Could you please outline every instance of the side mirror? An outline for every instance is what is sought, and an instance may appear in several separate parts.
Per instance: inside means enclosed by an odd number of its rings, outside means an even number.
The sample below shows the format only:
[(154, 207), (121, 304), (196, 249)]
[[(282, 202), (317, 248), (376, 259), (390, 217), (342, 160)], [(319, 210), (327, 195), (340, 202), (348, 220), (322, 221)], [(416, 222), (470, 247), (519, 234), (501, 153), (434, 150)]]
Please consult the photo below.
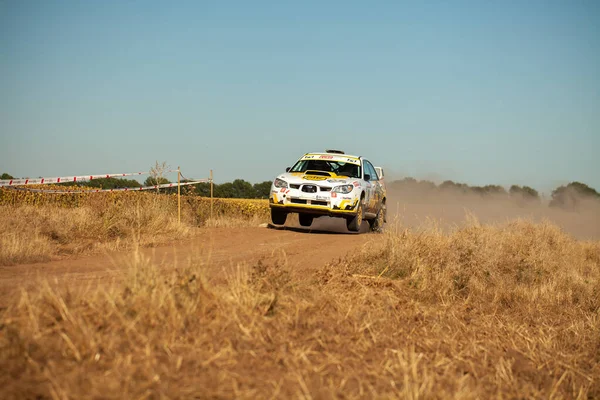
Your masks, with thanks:
[(370, 174), (364, 174), (364, 180), (368, 182), (369, 180), (370, 182), (371, 178)]
[(290, 171), (291, 167), (286, 167), (285, 171), (288, 172)]

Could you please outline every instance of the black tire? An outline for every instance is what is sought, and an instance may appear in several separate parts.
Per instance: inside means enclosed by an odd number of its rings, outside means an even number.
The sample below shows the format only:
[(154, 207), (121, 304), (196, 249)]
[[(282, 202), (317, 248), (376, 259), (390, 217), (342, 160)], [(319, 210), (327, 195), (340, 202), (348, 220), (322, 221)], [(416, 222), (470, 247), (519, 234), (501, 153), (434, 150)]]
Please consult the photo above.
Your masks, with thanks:
[(362, 224), (363, 218), (363, 209), (362, 198), (360, 202), (358, 205), (357, 214), (354, 216), (346, 220), (348, 230), (354, 232), (359, 232)]
[(375, 219), (371, 220), (368, 221), (370, 226), (371, 231), (376, 232), (381, 232), (383, 228), (384, 224), (386, 220), (386, 206), (383, 202), (379, 210)]
[(300, 213), (298, 217), (299, 217), (299, 222), (301, 226), (306, 227), (310, 227), (312, 224), (314, 217), (313, 215), (302, 213)]
[(284, 212), (286, 211), (275, 208), (271, 208), (271, 219), (273, 223), (273, 224), (280, 225), (284, 225), (286, 221), (287, 217), (287, 212)]

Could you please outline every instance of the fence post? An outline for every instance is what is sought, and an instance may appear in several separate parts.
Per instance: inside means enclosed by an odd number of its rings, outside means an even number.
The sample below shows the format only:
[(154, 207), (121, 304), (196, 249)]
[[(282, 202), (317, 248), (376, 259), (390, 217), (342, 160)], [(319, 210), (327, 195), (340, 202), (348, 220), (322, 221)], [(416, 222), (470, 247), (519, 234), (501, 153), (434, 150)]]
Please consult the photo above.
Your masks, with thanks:
[(210, 173), (210, 195), (211, 199), (210, 204), (210, 218), (213, 219), (213, 171), (211, 168)]
[(177, 180), (178, 184), (177, 188), (178, 208), (178, 224), (182, 223), (181, 222), (181, 211), (180, 192), (180, 179), (181, 175), (180, 171), (180, 167), (179, 165), (177, 170), (178, 174)]

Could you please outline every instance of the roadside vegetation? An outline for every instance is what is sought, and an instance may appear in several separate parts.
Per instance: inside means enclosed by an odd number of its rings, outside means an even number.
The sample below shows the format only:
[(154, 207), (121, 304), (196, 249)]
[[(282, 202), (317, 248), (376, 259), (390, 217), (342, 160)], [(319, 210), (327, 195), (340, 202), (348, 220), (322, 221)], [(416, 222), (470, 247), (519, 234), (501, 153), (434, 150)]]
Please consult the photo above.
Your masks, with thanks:
[(153, 246), (183, 239), (199, 233), (204, 226), (257, 226), (268, 221), (268, 204), (266, 200), (213, 199), (211, 219), (211, 199), (195, 196), (182, 196), (181, 225), (177, 221), (177, 198), (173, 195), (131, 192), (50, 194), (0, 189), (0, 265), (7, 265), (45, 261), (60, 257), (104, 250), (128, 249), (137, 246)]
[(553, 225), (518, 220), (500, 225), (481, 225), (473, 219), (467, 225), (446, 234), (433, 225), (414, 231), (392, 224), (384, 235), (374, 235), (364, 248), (319, 270), (293, 270), (282, 252), (276, 261), (261, 261), (224, 268), (218, 276), (207, 275), (203, 260), (190, 261), (174, 270), (161, 268), (136, 255), (127, 278), (98, 287), (57, 289), (43, 282), (0, 312), (0, 397), (5, 398), (363, 398), (557, 398), (592, 399), (600, 396), (600, 242), (578, 242)]

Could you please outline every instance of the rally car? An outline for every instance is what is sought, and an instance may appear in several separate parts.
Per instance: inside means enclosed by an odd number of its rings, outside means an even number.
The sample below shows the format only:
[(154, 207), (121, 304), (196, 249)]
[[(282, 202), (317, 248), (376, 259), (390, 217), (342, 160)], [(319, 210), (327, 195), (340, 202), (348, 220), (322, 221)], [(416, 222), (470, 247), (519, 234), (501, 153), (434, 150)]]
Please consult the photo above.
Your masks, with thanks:
[(315, 217), (326, 216), (345, 218), (348, 230), (358, 232), (364, 220), (368, 221), (371, 230), (380, 232), (386, 219), (386, 195), (385, 186), (381, 181), (383, 170), (379, 174), (371, 162), (360, 156), (348, 155), (339, 150), (327, 150), (323, 153), (306, 153), (291, 167), (286, 168), (286, 172), (276, 177), (272, 184), (269, 198), (272, 223), (283, 226), (289, 213), (298, 213), (300, 225), (309, 227)]

